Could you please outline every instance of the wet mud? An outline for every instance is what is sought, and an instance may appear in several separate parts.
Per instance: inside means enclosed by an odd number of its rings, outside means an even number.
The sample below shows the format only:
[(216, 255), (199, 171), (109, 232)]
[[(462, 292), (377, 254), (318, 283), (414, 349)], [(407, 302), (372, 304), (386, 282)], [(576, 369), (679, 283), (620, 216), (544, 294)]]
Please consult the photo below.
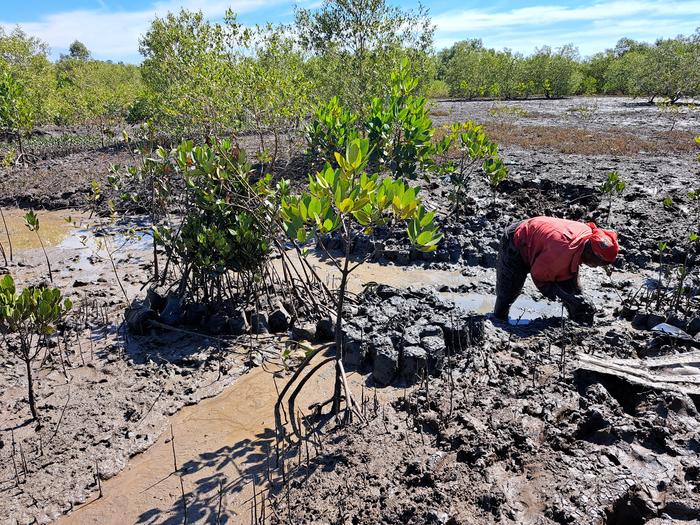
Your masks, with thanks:
[[(648, 331), (664, 312), (624, 312), (623, 298), (641, 289), (653, 290), (658, 276), (658, 242), (669, 241), (666, 264), (694, 256), (681, 241), (695, 216), (686, 192), (699, 184), (695, 151), (684, 143), (697, 127), (699, 114), (683, 111), (675, 124), (657, 108), (627, 99), (599, 98), (504, 103), (447, 101), (434, 103), (433, 118), (437, 124), (473, 119), (487, 124), (501, 151), (511, 175), (493, 198), (484, 180), (472, 180), (464, 215), (452, 215), (444, 180), (422, 185), (425, 205), (438, 210), (446, 240), (437, 252), (425, 256), (411, 251), (402, 229), (383, 229), (354, 245), (354, 259), (374, 255), (351, 276), (346, 342), (366, 348), (354, 365), (353, 390), (380, 389), (380, 402), (367, 409), (367, 422), (346, 428), (325, 427), (322, 450), (295, 464), (291, 482), (282, 484), (273, 468), (267, 520), (282, 523), (692, 523), (700, 520), (699, 399), (583, 369), (577, 365), (577, 354), (623, 359), (681, 355), (695, 345)], [(3, 169), (0, 184), (0, 206), (37, 207), (56, 282), (78, 305), (68, 321), (68, 339), (51, 348), (37, 372), (41, 429), (29, 422), (22, 364), (2, 347), (0, 375), (0, 522), (47, 523), (67, 513), (70, 523), (183, 523), (180, 477), (174, 474), (168, 426), (172, 424), (190, 523), (250, 523), (252, 480), (266, 482), (275, 385), (287, 376), (265, 366), (278, 361), (287, 336), (261, 336), (222, 349), (212, 338), (165, 330), (138, 336), (126, 334), (122, 323), (125, 306), (144, 296), (152, 255), (146, 222), (133, 218), (139, 237), (122, 235), (128, 224), (95, 235), (95, 224), (70, 208), (83, 206), (91, 179), (105, 177), (110, 163), (129, 164), (131, 155), (117, 148), (41, 160), (33, 167)], [(612, 225), (620, 234), (622, 253), (612, 278), (601, 269), (584, 268), (581, 281), (598, 308), (594, 328), (582, 328), (562, 317), (561, 304), (544, 301), (529, 280), (504, 325), (487, 318), (493, 304), (498, 240), (506, 225), (538, 213)], [(44, 257), (31, 235), (17, 238), (16, 260), (7, 267), (22, 286), (47, 280)], [(456, 346), (449, 344), (453, 319), (478, 319), (482, 334)], [(611, 207), (597, 189), (609, 171), (617, 170), (629, 185)], [(339, 276), (322, 250), (312, 250), (311, 263), (329, 288), (337, 287)], [(378, 344), (368, 344), (366, 333), (384, 337), (384, 367), (375, 378)], [(327, 373), (310, 389), (303, 405), (327, 396)], [(303, 162), (292, 162), (282, 174), (300, 185), (306, 178)], [(104, 240), (114, 243), (118, 282), (103, 248)], [(12, 211), (13, 231), (24, 228), (18, 211)], [(78, 217), (77, 226), (62, 222), (63, 214)], [(304, 339), (307, 327), (287, 335)], [(501, 106), (521, 106), (524, 111), (503, 111)], [(341, 248), (336, 240), (328, 239), (330, 250)], [(646, 322), (631, 324), (637, 314)], [(98, 499), (98, 476), (104, 497)], [(698, 287), (696, 275), (687, 284)]]
[[(624, 325), (610, 319), (601, 321), (599, 330), (569, 326), (562, 332), (559, 318), (541, 319), (523, 327), (485, 323), (483, 338), (446, 356), (441, 374), (405, 388), (400, 396), (365, 423), (334, 431), (324, 452), (315, 458), (309, 470), (301, 468), (291, 486), (291, 498), (279, 498), (274, 523), (340, 523), (447, 524), (497, 523), (624, 524), (695, 522), (700, 519), (700, 482), (699, 473), (700, 429), (699, 398), (633, 384), (617, 378), (582, 370), (577, 366), (577, 354), (606, 356), (627, 353), (644, 344), (645, 336), (628, 331)], [(382, 301), (368, 300), (394, 319), (396, 326), (404, 326), (403, 338), (409, 337), (414, 317), (397, 314), (417, 296), (384, 289)], [(429, 295), (421, 298), (430, 305), (434, 300)]]

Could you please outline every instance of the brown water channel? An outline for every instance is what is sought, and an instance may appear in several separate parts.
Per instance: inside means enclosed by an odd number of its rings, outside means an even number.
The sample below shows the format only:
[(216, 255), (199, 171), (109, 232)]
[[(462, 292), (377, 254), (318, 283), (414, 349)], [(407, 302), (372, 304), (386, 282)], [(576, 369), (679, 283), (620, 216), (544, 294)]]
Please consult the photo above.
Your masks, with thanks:
[[(102, 484), (103, 498), (96, 497), (60, 520), (61, 524), (90, 524), (165, 523), (179, 524), (185, 522), (179, 476), (174, 471), (173, 447), (182, 478), (187, 504), (187, 523), (217, 523), (217, 515), (221, 515), (220, 523), (249, 523), (255, 482), (256, 502), (259, 513), (266, 488), (265, 477), (269, 466), (274, 484), (278, 485), (279, 470), (275, 470), (275, 437), (274, 404), (288, 376), (278, 374), (280, 367), (267, 365), (253, 370), (219, 395), (183, 409), (171, 418), (174, 444), (168, 430), (146, 452), (131, 459), (126, 469), (114, 478)], [(327, 366), (308, 383), (299, 398), (297, 406), (306, 411), (309, 404), (325, 400), (333, 389), (333, 366)], [(349, 382), (358, 390), (362, 377), (350, 373)], [(388, 389), (381, 394), (384, 399), (390, 393)]]

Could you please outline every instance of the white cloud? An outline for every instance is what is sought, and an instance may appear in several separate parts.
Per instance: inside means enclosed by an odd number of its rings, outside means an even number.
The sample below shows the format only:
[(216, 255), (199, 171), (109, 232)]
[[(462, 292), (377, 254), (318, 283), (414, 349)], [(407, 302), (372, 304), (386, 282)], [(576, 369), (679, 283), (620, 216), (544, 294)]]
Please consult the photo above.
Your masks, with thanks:
[(268, 8), (272, 5), (283, 3), (284, 0), (229, 0), (225, 1), (207, 0), (170, 0), (157, 2), (150, 7), (135, 11), (111, 11), (105, 8), (90, 10), (79, 10), (49, 14), (36, 21), (21, 22), (17, 24), (0, 22), (0, 26), (7, 30), (17, 25), (21, 26), (24, 31), (47, 42), (51, 48), (54, 57), (67, 50), (70, 44), (77, 39), (84, 43), (96, 58), (139, 62), (138, 45), (139, 39), (148, 29), (155, 16), (163, 16), (169, 12), (176, 12), (183, 8), (191, 10), (200, 10), (210, 19), (221, 18), (229, 7), (239, 14), (248, 13)]
[[(457, 9), (435, 14), (433, 21), (436, 26), (436, 48), (448, 47), (457, 40), (468, 38), (482, 38), (489, 47), (502, 48), (506, 47), (526, 53), (545, 44), (555, 47), (570, 43), (577, 45), (584, 56), (612, 46), (622, 36), (646, 40), (692, 33), (700, 22), (700, 0), (596, 0), (591, 3), (570, 7), (562, 5), (541, 5), (497, 11), (493, 9)], [(238, 14), (258, 13), (261, 21), (269, 19), (272, 7), (278, 8), (274, 15), (291, 17), (290, 7), (294, 5), (310, 8), (320, 7), (322, 0), (153, 0), (148, 6), (135, 11), (114, 10), (105, 6), (110, 2), (101, 1), (100, 8), (78, 10), (48, 14), (39, 19), (18, 23), (26, 32), (47, 42), (51, 48), (54, 57), (66, 52), (71, 42), (77, 39), (83, 42), (96, 58), (139, 62), (138, 40), (148, 29), (154, 17), (177, 11), (182, 7), (191, 10), (200, 10), (210, 19), (220, 19), (229, 6)], [(17, 24), (3, 23), (0, 19), (0, 26), (8, 29)]]
[(548, 5), (521, 8), (500, 12), (491, 12), (473, 9), (447, 11), (432, 18), (438, 31), (446, 33), (493, 29), (516, 26), (526, 26), (535, 27), (554, 24), (576, 22), (611, 21), (622, 18), (665, 16), (671, 14), (675, 17), (682, 17), (700, 15), (700, 1), (674, 1), (642, 0), (638, 1), (626, 0), (618, 0), (610, 2), (596, 2), (591, 5), (575, 7)]
[(501, 49), (506, 47), (527, 53), (544, 44), (556, 47), (571, 43), (578, 47), (582, 55), (586, 56), (613, 46), (622, 36), (646, 41), (692, 33), (699, 24), (700, 1), (615, 0), (610, 2), (597, 1), (590, 5), (573, 7), (554, 5), (527, 7), (498, 12), (475, 10), (454, 10), (432, 17), (436, 27), (436, 48), (449, 47), (454, 41), (469, 38), (482, 38), (485, 45)]

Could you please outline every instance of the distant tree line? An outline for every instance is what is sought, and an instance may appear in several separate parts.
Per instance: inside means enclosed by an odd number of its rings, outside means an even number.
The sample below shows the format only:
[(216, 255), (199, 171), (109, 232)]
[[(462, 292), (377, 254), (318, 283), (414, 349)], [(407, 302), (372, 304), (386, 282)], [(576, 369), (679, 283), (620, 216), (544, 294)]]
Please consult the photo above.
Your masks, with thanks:
[(694, 97), (700, 94), (700, 31), (688, 37), (683, 36), (646, 43), (623, 38), (612, 48), (582, 60), (575, 46), (569, 45), (556, 49), (546, 46), (527, 56), (507, 49), (500, 51), (484, 47), (480, 39), (461, 41), (437, 54), (437, 81), (443, 83), (441, 94), (469, 99), (482, 97), (511, 99), (535, 96), (557, 97), (571, 95), (587, 95), (604, 94), (643, 97), (652, 102), (658, 97), (663, 97), (673, 104), (683, 97)]

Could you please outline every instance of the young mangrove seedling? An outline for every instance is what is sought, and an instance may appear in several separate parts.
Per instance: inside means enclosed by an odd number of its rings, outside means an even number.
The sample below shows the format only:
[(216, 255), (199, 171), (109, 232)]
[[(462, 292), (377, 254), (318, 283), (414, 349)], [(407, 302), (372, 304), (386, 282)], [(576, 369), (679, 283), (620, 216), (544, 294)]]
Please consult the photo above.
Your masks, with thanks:
[(426, 212), (421, 204), (417, 189), (401, 181), (387, 177), (380, 182), (378, 174), (368, 175), (365, 171), (370, 155), (369, 141), (365, 139), (356, 139), (348, 144), (344, 154), (335, 153), (336, 169), (328, 162), (323, 170), (310, 178), (308, 192), (298, 196), (287, 196), (282, 201), (281, 215), (290, 239), (304, 244), (310, 236), (314, 236), (323, 248), (321, 237), (338, 231), (345, 251), (342, 260), (328, 253), (327, 254), (340, 273), (340, 282), (335, 307), (336, 379), (333, 400), (333, 410), (336, 415), (340, 412), (341, 390), (345, 388), (346, 412), (347, 419), (357, 409), (349, 393), (343, 370), (342, 360), (344, 356), (342, 326), (347, 285), (350, 274), (369, 257), (351, 264), (350, 253), (355, 240), (361, 231), (370, 232), (376, 227), (395, 220), (408, 222), (407, 234), (417, 251), (429, 252), (435, 250), (442, 237), (434, 221), (434, 212)]
[(608, 227), (611, 224), (612, 208), (613, 201), (615, 197), (618, 197), (622, 194), (626, 187), (626, 182), (620, 178), (618, 171), (613, 171), (608, 173), (606, 179), (600, 187), (600, 192), (607, 197), (608, 203), (607, 219), (606, 220)]
[[(0, 329), (5, 347), (14, 353), (25, 363), (28, 385), (28, 400), (32, 416), (36, 420), (38, 416), (36, 407), (32, 369), (32, 363), (46, 343), (47, 337), (56, 332), (55, 325), (64, 314), (72, 308), (71, 299), (63, 298), (59, 289), (43, 287), (26, 287), (20, 294), (16, 289), (14, 279), (9, 274), (0, 279)], [(11, 334), (16, 334), (19, 340), (19, 345), (11, 344), (7, 337)]]
[(24, 216), (25, 224), (29, 230), (35, 232), (45, 257), (48, 269), (49, 279), (51, 283), (53, 283), (52, 272), (50, 261), (43, 242), (39, 234), (40, 224), (38, 216), (32, 211), (30, 211)]

